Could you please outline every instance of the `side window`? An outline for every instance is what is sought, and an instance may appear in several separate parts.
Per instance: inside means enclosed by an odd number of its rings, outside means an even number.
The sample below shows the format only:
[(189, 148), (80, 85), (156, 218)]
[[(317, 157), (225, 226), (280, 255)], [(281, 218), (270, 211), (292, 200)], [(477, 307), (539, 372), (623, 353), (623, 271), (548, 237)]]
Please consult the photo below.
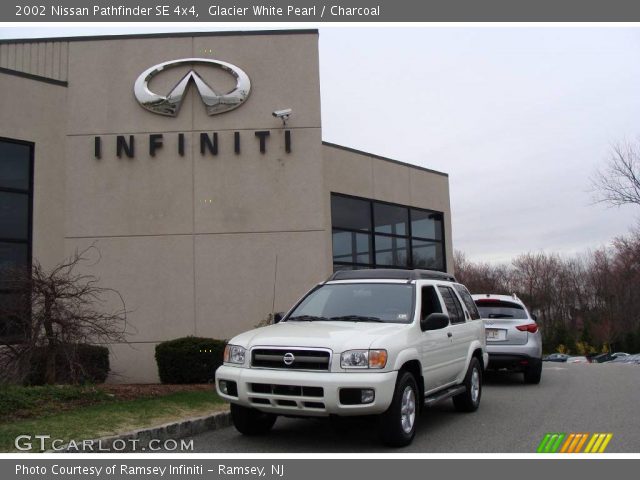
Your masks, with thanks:
[(441, 313), (443, 312), (441, 304), (436, 292), (434, 286), (424, 286), (422, 289), (422, 291), (421, 319), (426, 318), (429, 314), (434, 313)]
[(451, 288), (446, 286), (437, 286), (442, 296), (450, 318), (451, 324), (461, 323), (465, 322), (465, 319), (462, 307), (460, 303), (455, 294)]
[(474, 301), (466, 287), (460, 284), (454, 284), (454, 287), (464, 303), (471, 316), (471, 319), (474, 320), (480, 319), (480, 315), (476, 305)]

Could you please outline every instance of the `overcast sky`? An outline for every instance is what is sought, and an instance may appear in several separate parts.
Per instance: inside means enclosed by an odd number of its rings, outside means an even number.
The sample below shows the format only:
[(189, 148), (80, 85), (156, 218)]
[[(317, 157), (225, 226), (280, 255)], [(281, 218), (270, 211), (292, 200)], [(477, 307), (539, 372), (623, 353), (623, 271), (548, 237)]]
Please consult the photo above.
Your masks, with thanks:
[[(385, 28), (372, 26), (355, 28), (320, 28), (320, 53), (323, 135), (324, 140), (449, 173), (454, 249), (464, 251), (471, 260), (493, 262), (508, 261), (518, 253), (545, 251), (570, 255), (608, 244), (613, 237), (627, 233), (640, 217), (640, 207), (609, 208), (592, 203), (589, 178), (608, 156), (613, 142), (640, 140), (640, 28), (546, 28), (438, 27)], [(174, 27), (0, 27), (1, 38), (165, 31), (204, 31), (206, 25)]]

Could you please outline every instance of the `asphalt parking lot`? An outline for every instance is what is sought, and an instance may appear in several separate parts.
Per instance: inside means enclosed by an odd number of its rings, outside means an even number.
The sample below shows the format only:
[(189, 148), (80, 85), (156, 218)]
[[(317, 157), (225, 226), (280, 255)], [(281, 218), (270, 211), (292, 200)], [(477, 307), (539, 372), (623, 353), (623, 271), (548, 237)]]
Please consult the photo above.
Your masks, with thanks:
[(270, 435), (259, 437), (244, 437), (232, 427), (206, 433), (193, 437), (195, 452), (263, 453), (268, 452), (290, 453), (355, 452), (460, 453), (472, 452), (517, 453), (534, 453), (543, 436), (548, 432), (613, 433), (613, 437), (607, 448), (607, 453), (640, 453), (640, 366), (620, 364), (577, 364), (545, 363), (540, 385), (524, 385), (521, 375), (486, 374), (481, 405), (477, 413), (465, 414), (456, 412), (449, 400), (424, 411), (420, 418), (416, 437), (410, 446), (400, 449), (391, 449), (378, 444), (375, 423), (366, 419), (354, 419), (336, 424), (325, 420), (279, 418)]

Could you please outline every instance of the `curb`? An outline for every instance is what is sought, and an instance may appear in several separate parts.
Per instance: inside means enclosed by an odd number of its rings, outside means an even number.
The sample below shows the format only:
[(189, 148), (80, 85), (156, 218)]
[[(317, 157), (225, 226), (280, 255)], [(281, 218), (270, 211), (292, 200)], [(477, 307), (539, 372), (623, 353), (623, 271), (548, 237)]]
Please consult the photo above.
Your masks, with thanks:
[(168, 440), (175, 440), (191, 436), (208, 431), (212, 431), (225, 428), (231, 425), (230, 411), (223, 411), (210, 415), (190, 418), (183, 421), (168, 423), (153, 427), (139, 429), (112, 436), (103, 437), (91, 440), (82, 440), (71, 442), (58, 450), (60, 452), (74, 453), (79, 452), (86, 453), (99, 452), (137, 452), (149, 450), (149, 443), (153, 440), (156, 445), (152, 451), (163, 451), (160, 447)]

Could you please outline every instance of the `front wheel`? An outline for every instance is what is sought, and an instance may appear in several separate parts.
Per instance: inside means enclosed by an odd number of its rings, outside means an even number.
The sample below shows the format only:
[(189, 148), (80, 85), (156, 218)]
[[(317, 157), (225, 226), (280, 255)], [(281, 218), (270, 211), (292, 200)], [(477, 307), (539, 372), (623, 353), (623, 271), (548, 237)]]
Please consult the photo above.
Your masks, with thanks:
[(415, 437), (418, 409), (418, 399), (420, 398), (416, 381), (413, 375), (408, 372), (400, 372), (396, 385), (392, 402), (388, 410), (380, 416), (380, 434), (382, 442), (389, 446), (400, 447), (408, 445)]
[(467, 412), (472, 412), (478, 409), (482, 391), (482, 369), (479, 361), (476, 357), (472, 357), (463, 384), (466, 388), (465, 392), (454, 396), (453, 399), (454, 406), (458, 411)]
[(239, 432), (245, 435), (257, 435), (264, 434), (271, 430), (277, 418), (277, 415), (262, 412), (252, 408), (245, 407), (232, 403), (230, 406), (232, 420), (235, 427)]

